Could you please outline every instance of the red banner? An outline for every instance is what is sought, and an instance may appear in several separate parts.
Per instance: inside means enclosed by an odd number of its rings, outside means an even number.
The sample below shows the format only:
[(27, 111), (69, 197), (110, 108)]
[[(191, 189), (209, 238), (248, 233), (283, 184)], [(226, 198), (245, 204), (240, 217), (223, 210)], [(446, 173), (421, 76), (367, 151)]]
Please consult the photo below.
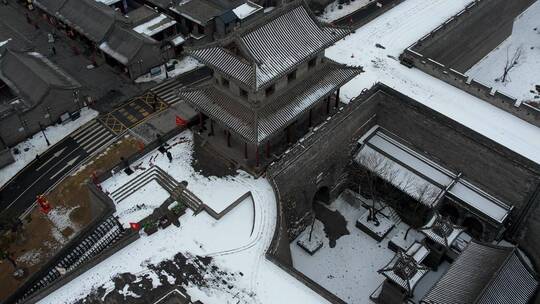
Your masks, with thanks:
[(177, 126), (185, 126), (187, 125), (187, 121), (186, 121), (177, 115), (176, 114), (175, 122)]

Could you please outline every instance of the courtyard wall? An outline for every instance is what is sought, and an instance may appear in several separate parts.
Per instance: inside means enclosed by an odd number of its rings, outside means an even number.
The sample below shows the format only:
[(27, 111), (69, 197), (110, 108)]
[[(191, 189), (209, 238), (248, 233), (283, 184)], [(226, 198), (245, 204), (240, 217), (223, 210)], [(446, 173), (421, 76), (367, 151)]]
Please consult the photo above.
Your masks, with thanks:
[(400, 137), (411, 147), (456, 172), (461, 172), (465, 178), (515, 208), (512, 212), (506, 237), (520, 244), (536, 265), (540, 265), (540, 244), (533, 240), (540, 231), (540, 165), (533, 162), (388, 87), (378, 84), (342, 108), (330, 119), (314, 130), (292, 147), (268, 168), (267, 174), (274, 186), (282, 214), (280, 218), (284, 225), (278, 227), (270, 251), (283, 257), (282, 262), (288, 261), (285, 238), (291, 241), (306, 227), (309, 222), (313, 199), (320, 189), (327, 187), (332, 201), (347, 185), (348, 179), (346, 168), (358, 146), (357, 141), (363, 135), (374, 125), (378, 125)]

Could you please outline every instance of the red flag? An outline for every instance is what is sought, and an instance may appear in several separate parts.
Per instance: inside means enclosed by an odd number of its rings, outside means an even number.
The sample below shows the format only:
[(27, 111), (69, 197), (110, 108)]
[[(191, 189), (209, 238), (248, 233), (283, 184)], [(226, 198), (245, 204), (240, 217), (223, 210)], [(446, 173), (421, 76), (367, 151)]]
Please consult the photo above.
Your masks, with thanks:
[(179, 126), (185, 126), (187, 125), (187, 121), (186, 121), (177, 115), (176, 116), (175, 121), (176, 119), (176, 125)]
[(129, 223), (131, 229), (137, 231), (139, 231), (141, 229), (141, 225), (138, 223), (131, 223), (133, 222)]

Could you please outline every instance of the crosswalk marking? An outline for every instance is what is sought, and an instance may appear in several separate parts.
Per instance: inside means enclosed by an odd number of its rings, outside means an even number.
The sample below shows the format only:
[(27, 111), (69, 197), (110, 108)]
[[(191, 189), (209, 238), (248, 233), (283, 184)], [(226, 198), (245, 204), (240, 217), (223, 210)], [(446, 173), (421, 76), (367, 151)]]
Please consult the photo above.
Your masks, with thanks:
[[(95, 135), (97, 133), (95, 132), (84, 132), (86, 133), (81, 133), (76, 136), (72, 137), (76, 140), (80, 143), (80, 142), (84, 142), (87, 139)], [(103, 130), (103, 128), (97, 128), (98, 132), (102, 132)], [(91, 129), (94, 130), (94, 128)]]
[(96, 138), (82, 147), (89, 153), (91, 153), (95, 151), (100, 148), (103, 144), (111, 140), (112, 138), (110, 135), (110, 133), (105, 133), (100, 136), (101, 137)]
[(90, 133), (88, 133), (88, 136), (85, 136), (79, 139), (76, 139), (79, 144), (84, 146), (86, 143), (103, 134), (108, 132), (106, 129), (102, 128), (101, 127), (98, 131)]
[(101, 123), (96, 120), (91, 123), (73, 133), (71, 136), (77, 143), (83, 149), (90, 154), (97, 150), (113, 139), (115, 135)]
[(70, 136), (73, 137), (77, 136), (80, 133), (84, 131), (88, 128), (90, 128), (95, 124), (97, 123), (97, 120), (93, 119), (95, 120), (92, 120), (84, 126), (71, 133)]

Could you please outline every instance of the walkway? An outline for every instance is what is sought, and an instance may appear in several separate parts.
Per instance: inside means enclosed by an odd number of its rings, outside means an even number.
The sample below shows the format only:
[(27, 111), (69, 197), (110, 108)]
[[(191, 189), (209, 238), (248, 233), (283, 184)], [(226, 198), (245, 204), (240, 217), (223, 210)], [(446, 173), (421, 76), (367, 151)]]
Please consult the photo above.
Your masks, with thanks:
[(405, 48), (412, 44), (469, 4), (471, 0), (407, 0), (361, 28), (326, 51), (327, 56), (339, 62), (363, 66), (365, 72), (342, 87), (342, 99), (351, 99), (358, 95), (363, 89), (372, 87), (375, 82), (381, 82), (391, 87), (454, 120), (535, 162), (540, 163), (540, 129), (504, 111), (416, 69), (410, 69), (400, 64), (397, 58)]

